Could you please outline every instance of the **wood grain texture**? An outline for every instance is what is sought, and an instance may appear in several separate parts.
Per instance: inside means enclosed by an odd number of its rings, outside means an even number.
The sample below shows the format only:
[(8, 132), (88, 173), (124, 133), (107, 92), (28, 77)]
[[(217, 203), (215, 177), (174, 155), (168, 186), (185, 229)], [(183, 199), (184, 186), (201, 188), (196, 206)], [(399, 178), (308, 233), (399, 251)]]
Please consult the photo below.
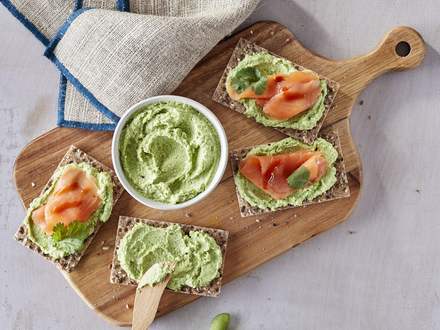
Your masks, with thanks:
[[(256, 217), (240, 218), (231, 171), (227, 170), (219, 187), (201, 203), (183, 211), (166, 212), (149, 209), (140, 205), (125, 193), (115, 208), (111, 219), (103, 226), (76, 271), (64, 276), (87, 304), (110, 322), (120, 325), (127, 325), (131, 323), (132, 311), (126, 305), (133, 306), (135, 288), (109, 284), (109, 267), (112, 256), (111, 248), (107, 251), (103, 246), (113, 247), (118, 215), (171, 221), (225, 229), (231, 232), (225, 265), (224, 284), (246, 273), (268, 260), (345, 220), (351, 213), (357, 202), (362, 182), (361, 161), (350, 134), (349, 117), (353, 105), (360, 92), (375, 78), (388, 71), (415, 67), (422, 61), (425, 51), (423, 41), (416, 31), (406, 27), (399, 27), (388, 33), (376, 49), (366, 55), (343, 61), (333, 61), (316, 55), (305, 49), (285, 27), (273, 22), (260, 22), (217, 45), (192, 71), (174, 93), (192, 98), (204, 104), (214, 112), (222, 123), (228, 137), (230, 150), (278, 140), (285, 136), (272, 129), (262, 127), (253, 121), (227, 109), (210, 99), (237, 41), (243, 37), (297, 63), (339, 82), (341, 86), (332, 109), (323, 126), (333, 125), (338, 129), (349, 178), (351, 197), (331, 202)], [(36, 196), (49, 177), (69, 145), (74, 144), (107, 165), (111, 165), (110, 149), (112, 133), (56, 128), (36, 139), (26, 146), (16, 160), (14, 173), (17, 189), (25, 206)], [(158, 315), (165, 314), (198, 298), (197, 297), (165, 292), (158, 310)], [(411, 47), (410, 55), (399, 58), (394, 49), (399, 41), (407, 41)], [(191, 213), (191, 217), (185, 217), (184, 213)], [(34, 189), (31, 182), (37, 184)]]
[[(169, 274), (165, 279), (165, 280), (159, 283), (152, 287), (146, 286), (136, 291), (135, 299), (135, 303), (133, 309), (132, 330), (147, 330), (154, 320), (162, 295), (171, 277)], [(143, 277), (147, 274), (146, 272)]]

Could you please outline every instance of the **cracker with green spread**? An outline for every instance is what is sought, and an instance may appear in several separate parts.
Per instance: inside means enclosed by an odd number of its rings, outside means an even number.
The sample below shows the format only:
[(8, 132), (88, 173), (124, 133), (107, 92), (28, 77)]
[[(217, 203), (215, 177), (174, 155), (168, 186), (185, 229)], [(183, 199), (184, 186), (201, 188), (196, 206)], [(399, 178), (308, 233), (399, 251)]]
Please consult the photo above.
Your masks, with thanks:
[(110, 282), (115, 284), (130, 285), (138, 285), (143, 276), (151, 267), (160, 263), (172, 263), (174, 267), (167, 289), (176, 292), (206, 296), (218, 296), (220, 292), (228, 238), (229, 233), (223, 230), (190, 225), (120, 216), (116, 237), (115, 247), (110, 277)]
[[(272, 143), (233, 151), (231, 154), (231, 162), (240, 210), (241, 216), (245, 217), (318, 203), (348, 197), (350, 196), (350, 191), (338, 135), (336, 130), (331, 127), (321, 132), (318, 138), (311, 144), (306, 144), (292, 138), (288, 138)], [(324, 156), (328, 165), (325, 174), (317, 181), (300, 189), (295, 189), (293, 193), (284, 198), (276, 199), (255, 185), (243, 175), (240, 172), (240, 162), (245, 159), (248, 155), (274, 155), (281, 154), (297, 149), (308, 150), (313, 152), (318, 151)]]
[[(339, 87), (338, 83), (296, 64), (244, 39), (240, 39), (213, 95), (213, 100), (256, 121), (264, 126), (272, 127), (289, 136), (307, 143), (313, 142), (317, 137), (327, 114), (331, 108)], [(276, 119), (267, 114), (263, 109), (264, 105), (260, 103), (258, 99), (246, 98), (235, 100), (229, 95), (228, 90), (252, 90), (257, 94), (268, 88), (268, 77), (278, 74), (284, 76), (300, 71), (311, 74), (319, 78), (320, 93), (315, 95), (314, 102), (304, 111), (288, 119)], [(293, 97), (298, 97), (297, 93)]]
[[(77, 265), (100, 228), (109, 218), (113, 207), (123, 192), (123, 189), (113, 171), (75, 146), (71, 146), (66, 153), (49, 181), (43, 189), (40, 195), (31, 202), (24, 221), (19, 228), (15, 235), (15, 239), (48, 260), (54, 263), (62, 270), (69, 272), (73, 270)], [(67, 213), (48, 213), (44, 212), (45, 222), (37, 224), (35, 220), (35, 213), (38, 209), (45, 211), (44, 207), (48, 208), (49, 199), (53, 202), (57, 185), (67, 170), (76, 173), (85, 173), (85, 178), (92, 178), (97, 190), (92, 194), (96, 199), (96, 206), (90, 209), (91, 215), (82, 221), (74, 221), (64, 225), (61, 220), (57, 220), (56, 214), (64, 214), (67, 218)], [(62, 204), (52, 204), (58, 212), (76, 212), (83, 200), (68, 194), (78, 188), (77, 184), (74, 180), (69, 190), (63, 191)], [(48, 233), (48, 219), (51, 219), (51, 229)], [(91, 191), (80, 190), (83, 195)]]

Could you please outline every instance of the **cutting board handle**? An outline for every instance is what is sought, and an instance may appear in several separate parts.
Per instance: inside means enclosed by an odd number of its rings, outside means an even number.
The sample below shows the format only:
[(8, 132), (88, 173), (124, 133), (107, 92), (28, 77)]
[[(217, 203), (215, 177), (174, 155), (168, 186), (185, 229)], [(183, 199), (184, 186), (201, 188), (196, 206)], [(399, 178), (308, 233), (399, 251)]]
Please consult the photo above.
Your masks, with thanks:
[(356, 86), (359, 92), (375, 78), (388, 71), (395, 70), (402, 70), (414, 68), (421, 63), (425, 55), (425, 44), (423, 39), (417, 31), (410, 27), (402, 26), (393, 29), (388, 33), (374, 50), (365, 55), (342, 61), (338, 61), (340, 66), (345, 68), (346, 75), (343, 75), (341, 83), (346, 83), (353, 84), (353, 79), (357, 80)]
[(387, 34), (379, 45), (370, 55), (374, 58), (385, 58), (390, 60), (385, 63), (387, 64), (386, 69), (391, 70), (401, 70), (413, 68), (419, 65), (423, 60), (425, 53), (425, 44), (423, 39), (417, 31), (409, 27), (396, 27)]

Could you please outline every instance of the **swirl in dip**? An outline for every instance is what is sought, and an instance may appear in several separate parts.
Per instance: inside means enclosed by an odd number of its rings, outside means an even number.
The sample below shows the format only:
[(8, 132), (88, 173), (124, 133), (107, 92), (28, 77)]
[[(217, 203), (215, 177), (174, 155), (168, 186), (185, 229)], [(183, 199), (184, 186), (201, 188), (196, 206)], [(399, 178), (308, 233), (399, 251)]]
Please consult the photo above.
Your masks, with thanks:
[(130, 184), (141, 194), (149, 199), (164, 203), (175, 204), (181, 203), (193, 198), (205, 190), (213, 178), (217, 169), (220, 157), (220, 143), (218, 135), (215, 129), (205, 116), (189, 105), (177, 102), (168, 101), (148, 105), (133, 114), (124, 127), (121, 134), (119, 146), (120, 159), (123, 171)]

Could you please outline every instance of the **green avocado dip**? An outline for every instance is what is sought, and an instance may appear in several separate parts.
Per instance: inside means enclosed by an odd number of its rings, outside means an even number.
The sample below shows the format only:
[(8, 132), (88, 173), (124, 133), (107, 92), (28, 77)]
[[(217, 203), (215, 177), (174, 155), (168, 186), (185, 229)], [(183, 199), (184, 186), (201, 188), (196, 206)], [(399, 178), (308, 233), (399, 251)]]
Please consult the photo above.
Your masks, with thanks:
[[(252, 84), (253, 88), (258, 88), (264, 84), (265, 77), (276, 73), (287, 74), (297, 71), (293, 63), (285, 59), (274, 56), (266, 52), (259, 52), (252, 54), (248, 54), (229, 73), (226, 80), (226, 84), (244, 89), (248, 87)], [(254, 99), (243, 99), (239, 101), (246, 109), (245, 114), (247, 117), (254, 118), (257, 122), (270, 127), (290, 128), (298, 130), (308, 130), (314, 128), (324, 114), (325, 110), (324, 102), (328, 92), (326, 80), (320, 80), (321, 90), (321, 94), (316, 102), (310, 109), (299, 115), (287, 120), (278, 120), (267, 117), (264, 113), (261, 106), (258, 105)], [(249, 79), (249, 69), (251, 69), (257, 72), (260, 79), (255, 83), (255, 79)]]
[[(162, 262), (167, 262), (175, 265), (172, 275), (167, 287), (178, 292), (184, 286), (195, 288), (201, 288), (207, 286), (220, 275), (220, 269), (223, 261), (222, 252), (216, 241), (211, 236), (204, 232), (198, 231), (191, 231), (188, 235), (184, 233), (178, 225), (174, 224), (164, 228), (155, 227), (144, 224), (136, 224), (121, 240), (117, 253), (117, 257), (121, 266), (130, 278), (139, 282), (146, 271), (156, 264)], [(153, 281), (163, 274), (161, 269), (157, 269), (159, 275), (152, 274)]]
[[(59, 167), (53, 175), (51, 185), (45, 190), (43, 194), (32, 201), (27, 211), (25, 222), (26, 227), (27, 225), (29, 239), (39, 246), (44, 253), (49, 255), (54, 258), (61, 258), (75, 253), (81, 251), (84, 247), (84, 242), (93, 232), (99, 222), (106, 222), (111, 215), (113, 204), (113, 184), (110, 174), (106, 172), (101, 172), (91, 165), (87, 163), (73, 163)], [(36, 224), (32, 221), (32, 212), (45, 204), (53, 191), (57, 182), (65, 170), (70, 167), (76, 167), (80, 169), (96, 179), (96, 183), (98, 188), (98, 194), (101, 199), (100, 207), (91, 215), (88, 221), (84, 222), (75, 221), (71, 223), (66, 227), (61, 223), (55, 226), (52, 234), (48, 235)]]
[(121, 164), (125, 175), (130, 184), (140, 193), (148, 199), (171, 204), (178, 204), (193, 198), (205, 190), (212, 180), (217, 169), (220, 157), (220, 143), (218, 135), (215, 129), (206, 117), (190, 106), (182, 103), (174, 102), (161, 102), (149, 105), (135, 113), (127, 122), (121, 134), (119, 149)]
[(237, 189), (241, 197), (245, 199), (250, 205), (263, 209), (275, 210), (281, 207), (290, 206), (301, 206), (304, 201), (309, 201), (321, 195), (331, 188), (336, 182), (336, 169), (334, 164), (338, 157), (338, 153), (332, 144), (324, 139), (319, 138), (311, 145), (305, 144), (292, 138), (287, 138), (280, 141), (266, 145), (258, 146), (249, 151), (248, 155), (271, 155), (278, 154), (300, 149), (315, 151), (321, 151), (328, 163), (328, 168), (326, 173), (322, 176), (320, 180), (305, 188), (299, 189), (284, 199), (275, 199), (265, 192), (256, 186), (250, 181), (238, 172), (234, 178)]

